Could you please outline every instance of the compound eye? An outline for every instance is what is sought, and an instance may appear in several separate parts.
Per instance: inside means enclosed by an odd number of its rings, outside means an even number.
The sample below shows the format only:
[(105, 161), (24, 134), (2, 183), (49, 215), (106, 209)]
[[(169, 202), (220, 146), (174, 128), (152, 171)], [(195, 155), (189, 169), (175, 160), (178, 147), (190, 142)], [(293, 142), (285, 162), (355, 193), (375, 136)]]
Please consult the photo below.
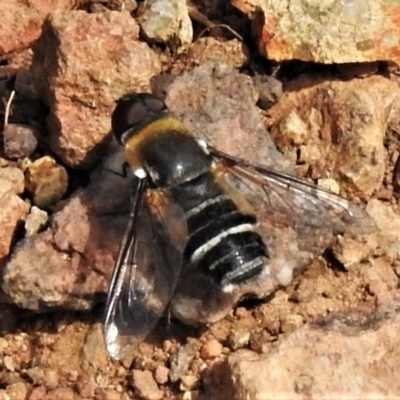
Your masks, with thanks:
[(112, 128), (114, 135), (118, 141), (123, 145), (127, 137), (132, 135), (138, 131), (138, 130), (158, 116), (165, 110), (167, 110), (165, 103), (154, 95), (146, 93), (132, 93), (126, 95), (117, 101), (117, 105), (112, 115)]
[(155, 96), (151, 94), (144, 94), (143, 99), (147, 106), (149, 110), (150, 110), (154, 112), (160, 112), (166, 110), (167, 108), (165, 104), (162, 100)]

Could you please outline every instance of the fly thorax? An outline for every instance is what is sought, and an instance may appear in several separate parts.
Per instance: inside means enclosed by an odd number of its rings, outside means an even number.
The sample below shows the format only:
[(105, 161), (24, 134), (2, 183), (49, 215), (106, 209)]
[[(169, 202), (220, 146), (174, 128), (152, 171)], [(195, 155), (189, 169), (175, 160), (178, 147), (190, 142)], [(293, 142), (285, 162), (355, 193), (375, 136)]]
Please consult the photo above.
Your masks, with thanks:
[(146, 140), (141, 146), (140, 150), (144, 168), (149, 175), (155, 186), (160, 187), (172, 188), (192, 180), (210, 170), (211, 162), (210, 156), (206, 154), (193, 137), (176, 131), (166, 131), (158, 134)]

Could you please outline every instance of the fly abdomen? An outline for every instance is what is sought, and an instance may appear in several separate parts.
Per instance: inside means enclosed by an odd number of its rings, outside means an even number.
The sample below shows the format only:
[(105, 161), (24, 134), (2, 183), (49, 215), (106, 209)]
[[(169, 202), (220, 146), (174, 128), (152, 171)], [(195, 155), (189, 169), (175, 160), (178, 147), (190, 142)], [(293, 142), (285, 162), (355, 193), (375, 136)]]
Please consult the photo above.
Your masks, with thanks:
[(212, 198), (205, 199), (199, 204), (187, 212), (187, 216), (189, 236), (185, 251), (185, 257), (200, 268), (217, 283), (223, 286), (242, 283), (260, 274), (268, 258), (267, 249), (255, 227), (256, 219), (252, 216), (241, 213), (234, 202), (225, 195), (220, 193)]

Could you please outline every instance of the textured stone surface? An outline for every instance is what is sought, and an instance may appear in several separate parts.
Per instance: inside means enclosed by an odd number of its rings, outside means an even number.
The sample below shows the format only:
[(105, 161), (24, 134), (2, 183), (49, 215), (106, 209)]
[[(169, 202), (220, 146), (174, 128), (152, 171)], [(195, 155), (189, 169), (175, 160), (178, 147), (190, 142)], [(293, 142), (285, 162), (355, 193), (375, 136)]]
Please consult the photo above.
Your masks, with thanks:
[(19, 197), (18, 194), (22, 193), (24, 187), (23, 182), (23, 175), (22, 171), (14, 167), (8, 167), (0, 169), (0, 200), (1, 204), (0, 211), (0, 224), (1, 228), (0, 233), (0, 259), (2, 259), (9, 254), (11, 245), (17, 228), (26, 217), (29, 211), (30, 206)]
[(351, 313), (330, 316), (313, 324), (307, 325), (286, 337), (277, 345), (271, 344), (265, 348), (265, 354), (261, 355), (245, 350), (240, 350), (228, 357), (225, 385), (220, 387), (221, 399), (238, 399), (250, 398), (255, 400), (278, 399), (286, 398), (297, 399), (311, 398), (320, 399), (338, 398), (357, 399), (373, 398), (388, 399), (398, 398), (400, 390), (399, 382), (397, 378), (400, 360), (398, 331), (400, 326), (400, 300), (395, 296), (371, 314)]
[(36, 148), (37, 144), (37, 140), (39, 133), (36, 129), (32, 127), (27, 125), (13, 124), (8, 124), (3, 131), (3, 138), (4, 154), (6, 158), (12, 159), (16, 159), (28, 157), (32, 155)]
[(148, 0), (144, 5), (142, 13), (139, 19), (144, 34), (152, 41), (164, 43), (172, 46), (179, 52), (188, 48), (192, 41), (193, 33), (192, 23), (189, 17), (187, 3), (185, 0)]
[(150, 371), (132, 370), (132, 376), (133, 386), (135, 390), (140, 397), (145, 400), (161, 400), (163, 397), (163, 393), (158, 387)]
[(70, 165), (89, 164), (95, 160), (104, 149), (110, 129), (110, 114), (114, 106), (114, 101), (128, 91), (144, 91), (149, 89), (150, 78), (160, 71), (160, 63), (151, 49), (144, 43), (138, 41), (139, 27), (128, 13), (106, 12), (99, 14), (91, 14), (81, 11), (68, 12), (56, 11), (46, 20), (42, 35), (34, 47), (34, 60), (32, 66), (33, 75), (42, 96), (50, 108), (48, 120), (52, 148), (63, 161)]
[(0, 29), (0, 59), (4, 58), (8, 55), (23, 50), (32, 44), (39, 36), (41, 32), (43, 22), (47, 15), (55, 9), (71, 9), (77, 4), (77, 0), (30, 0), (29, 2), (21, 0), (2, 3), (2, 9)]
[(385, 169), (384, 160), (385, 154), (383, 139), (388, 126), (390, 111), (399, 93), (399, 88), (396, 83), (379, 76), (373, 76), (360, 80), (355, 79), (347, 82), (326, 81), (312, 86), (307, 85), (307, 77), (302, 76), (289, 84), (288, 89), (277, 104), (269, 110), (271, 117), (268, 124), (275, 143), (288, 157), (304, 165), (310, 175), (315, 179), (330, 177), (336, 179), (340, 185), (341, 192), (358, 193), (368, 197), (381, 186)]
[(38, 159), (28, 165), (25, 171), (25, 181), (26, 189), (33, 195), (33, 201), (36, 206), (43, 208), (49, 208), (56, 205), (66, 193), (68, 186), (68, 175), (66, 169), (55, 161), (52, 157), (46, 156)]
[(380, 60), (391, 60), (400, 65), (399, 51), (400, 39), (398, 27), (398, 21), (400, 10), (398, 2), (367, 0), (345, 0), (341, 1), (327, 0), (320, 1), (308, 0), (231, 0), (231, 4), (252, 18), (253, 27), (258, 39), (259, 49), (267, 55), (269, 59), (280, 61), (294, 59), (330, 64), (335, 63), (366, 62)]

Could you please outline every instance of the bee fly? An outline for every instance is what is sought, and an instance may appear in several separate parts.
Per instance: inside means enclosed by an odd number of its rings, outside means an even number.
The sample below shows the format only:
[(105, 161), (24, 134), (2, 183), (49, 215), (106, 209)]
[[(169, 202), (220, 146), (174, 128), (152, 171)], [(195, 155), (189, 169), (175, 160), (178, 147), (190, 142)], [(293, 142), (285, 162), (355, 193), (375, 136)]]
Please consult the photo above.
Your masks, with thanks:
[[(192, 136), (187, 128), (169, 112), (164, 102), (152, 94), (133, 93), (120, 98), (112, 115), (112, 130), (119, 143), (124, 146), (126, 160), (135, 175), (130, 216), (120, 248), (107, 297), (104, 328), (107, 350), (113, 358), (120, 359), (140, 343), (153, 327), (173, 296), (182, 263), (201, 269), (213, 283), (225, 291), (231, 291), (237, 286), (257, 278), (267, 268), (269, 258), (268, 249), (257, 231), (256, 205), (263, 205), (270, 213), (274, 211), (269, 200), (272, 195), (281, 199), (279, 210), (310, 225), (326, 225), (335, 232), (369, 233), (374, 226), (369, 216), (361, 209), (350, 202), (298, 178), (278, 172), (268, 167), (250, 163), (223, 153)], [(250, 197), (245, 196), (234, 186), (234, 182), (257, 188)]]

